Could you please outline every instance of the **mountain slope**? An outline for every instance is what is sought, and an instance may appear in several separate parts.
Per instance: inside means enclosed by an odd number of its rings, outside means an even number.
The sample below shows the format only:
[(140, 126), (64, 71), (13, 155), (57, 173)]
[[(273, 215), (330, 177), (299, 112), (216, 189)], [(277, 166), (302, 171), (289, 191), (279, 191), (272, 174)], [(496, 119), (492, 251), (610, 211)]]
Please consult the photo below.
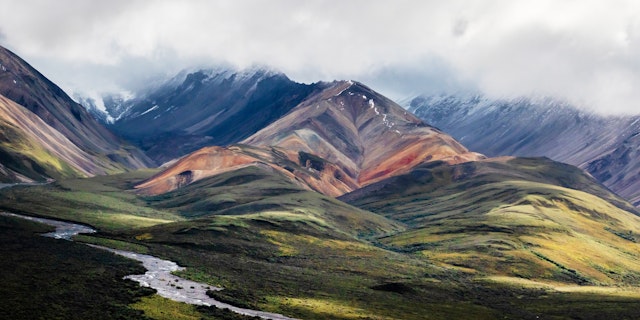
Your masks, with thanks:
[(532, 279), (549, 280), (586, 284), (637, 283), (640, 279), (640, 246), (637, 235), (640, 230), (640, 218), (635, 208), (603, 187), (576, 168), (545, 159), (496, 158), (451, 166), (433, 164), (420, 167), (406, 174), (388, 179), (343, 196), (340, 199), (361, 208), (379, 213), (388, 218), (405, 223), (409, 227), (407, 231), (378, 239), (381, 244), (398, 251), (418, 253), (430, 260), (476, 273)]
[(391, 101), (361, 84), (346, 81), (325, 84), (326, 88), (310, 96), (284, 116), (235, 146), (224, 148), (205, 148), (186, 156), (146, 182), (137, 186), (144, 193), (155, 194), (167, 192), (209, 176), (246, 165), (264, 165), (280, 172), (299, 184), (328, 195), (337, 196), (387, 177), (403, 173), (424, 162), (441, 160), (450, 163), (457, 163), (481, 159), (482, 155), (470, 152), (451, 137), (427, 125)]
[(115, 119), (111, 128), (122, 136), (137, 143), (141, 147), (154, 159), (161, 163), (177, 158), (205, 146), (212, 145), (222, 146), (237, 142), (249, 136), (283, 115), (314, 91), (318, 85), (310, 85), (300, 84), (290, 80), (283, 74), (258, 68), (241, 71), (221, 69), (184, 72), (156, 87), (150, 88), (131, 99), (109, 96), (104, 98), (105, 108), (110, 112), (109, 116)]
[(418, 97), (412, 100), (409, 109), (424, 120), (446, 131), (470, 148), (491, 156), (507, 155), (522, 156), (545, 156), (555, 160), (575, 165), (586, 170), (597, 178), (602, 183), (637, 205), (640, 204), (640, 163), (637, 157), (630, 156), (640, 147), (640, 142), (636, 137), (640, 130), (640, 118), (636, 116), (616, 117), (601, 116), (578, 110), (574, 107), (549, 99), (538, 99), (492, 100), (479, 96), (452, 96), (442, 95)]
[(79, 176), (87, 176), (98, 170), (91, 156), (80, 149), (58, 131), (45, 123), (39, 117), (23, 107), (0, 95), (0, 151), (3, 170), (0, 170), (3, 182), (38, 180), (44, 180), (48, 178), (55, 178)]
[(640, 153), (640, 128), (635, 132), (623, 140), (615, 143), (612, 147), (601, 155), (583, 165), (583, 167), (597, 179), (607, 185), (619, 194), (625, 197), (635, 205), (640, 207), (640, 160)]
[(126, 145), (119, 139), (87, 113), (83, 107), (73, 101), (58, 87), (20, 58), (5, 48), (0, 47), (0, 94), (18, 104), (26, 108), (41, 119), (48, 125), (66, 137), (78, 148), (91, 155), (93, 161), (96, 165), (88, 170), (90, 174), (99, 174), (131, 168), (142, 168), (153, 164), (144, 154), (135, 148)]
[(253, 146), (277, 146), (287, 150), (300, 151), (314, 154), (340, 166), (361, 186), (404, 171), (422, 162), (440, 160), (455, 163), (479, 159), (481, 155), (469, 152), (466, 148), (449, 136), (426, 124), (390, 100), (359, 83), (348, 81), (338, 82), (316, 95), (306, 100), (285, 116), (242, 142)]

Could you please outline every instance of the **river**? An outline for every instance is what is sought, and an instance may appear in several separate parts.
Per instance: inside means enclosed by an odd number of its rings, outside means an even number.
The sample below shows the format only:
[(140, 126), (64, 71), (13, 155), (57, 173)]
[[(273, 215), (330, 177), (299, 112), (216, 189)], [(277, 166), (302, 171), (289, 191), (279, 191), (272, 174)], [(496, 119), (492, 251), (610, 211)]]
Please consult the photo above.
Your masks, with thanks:
[[(158, 295), (175, 301), (198, 305), (211, 306), (228, 309), (236, 313), (249, 316), (256, 316), (264, 319), (285, 320), (295, 319), (278, 314), (236, 307), (213, 299), (205, 293), (209, 290), (222, 290), (222, 288), (211, 286), (207, 284), (191, 281), (177, 276), (171, 273), (185, 269), (172, 261), (165, 260), (149, 255), (141, 254), (129, 251), (120, 250), (89, 244), (89, 246), (99, 249), (104, 250), (141, 262), (148, 271), (143, 275), (129, 275), (123, 278), (138, 282), (141, 286), (150, 287), (156, 290)], [(0, 212), (0, 215), (25, 219), (52, 226), (57, 229), (53, 232), (42, 234), (43, 236), (72, 241), (72, 237), (79, 234), (95, 233), (97, 231), (87, 226), (58, 220), (33, 217), (4, 212)]]

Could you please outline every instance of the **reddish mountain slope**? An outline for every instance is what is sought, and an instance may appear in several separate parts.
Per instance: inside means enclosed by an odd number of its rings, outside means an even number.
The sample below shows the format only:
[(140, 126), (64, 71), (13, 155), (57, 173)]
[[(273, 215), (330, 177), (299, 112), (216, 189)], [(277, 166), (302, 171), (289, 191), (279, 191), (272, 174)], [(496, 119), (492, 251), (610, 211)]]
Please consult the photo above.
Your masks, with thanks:
[(287, 150), (302, 151), (314, 154), (340, 166), (360, 185), (366, 185), (402, 173), (419, 164), (430, 161), (442, 160), (451, 164), (480, 159), (481, 155), (470, 152), (453, 138), (426, 124), (392, 101), (359, 83), (350, 81), (336, 83), (318, 94), (303, 102), (288, 114), (242, 142), (256, 146), (278, 146)]
[(481, 159), (482, 155), (470, 152), (451, 137), (426, 124), (393, 102), (363, 85), (350, 82), (334, 82), (324, 90), (306, 99), (284, 116), (245, 140), (240, 145), (227, 148), (206, 148), (190, 154), (138, 187), (143, 193), (156, 194), (170, 191), (197, 180), (248, 165), (260, 165), (277, 170), (304, 186), (331, 196), (337, 196), (391, 176), (401, 174), (422, 163), (440, 160), (452, 164)]

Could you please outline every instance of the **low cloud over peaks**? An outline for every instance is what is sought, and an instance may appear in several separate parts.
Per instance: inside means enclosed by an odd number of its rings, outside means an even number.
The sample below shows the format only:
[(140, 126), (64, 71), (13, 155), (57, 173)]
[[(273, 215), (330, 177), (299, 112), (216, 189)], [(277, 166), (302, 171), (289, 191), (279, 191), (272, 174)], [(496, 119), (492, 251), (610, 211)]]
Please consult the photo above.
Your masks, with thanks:
[(344, 79), (370, 80), (380, 91), (397, 97), (412, 94), (417, 90), (434, 91), (479, 90), (495, 96), (542, 95), (555, 96), (582, 106), (609, 113), (637, 113), (636, 101), (640, 101), (640, 93), (635, 90), (640, 83), (640, 4), (634, 1), (447, 1), (303, 1), (111, 1), (107, 2), (70, 0), (63, 7), (44, 0), (6, 1), (0, 16), (0, 42), (31, 61), (54, 81), (62, 84), (66, 90), (91, 91), (118, 87), (127, 88), (148, 80), (149, 75), (168, 74), (195, 65), (224, 63), (242, 67), (258, 64), (272, 66), (301, 81)]

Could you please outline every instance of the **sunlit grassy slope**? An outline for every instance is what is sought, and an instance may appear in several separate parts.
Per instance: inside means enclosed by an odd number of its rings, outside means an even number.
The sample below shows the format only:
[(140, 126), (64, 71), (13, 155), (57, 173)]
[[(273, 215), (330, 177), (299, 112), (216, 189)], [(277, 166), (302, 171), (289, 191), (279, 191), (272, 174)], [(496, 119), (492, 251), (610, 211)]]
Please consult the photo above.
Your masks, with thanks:
[(433, 262), (478, 274), (502, 275), (533, 279), (544, 279), (583, 284), (638, 284), (640, 280), (640, 218), (631, 212), (635, 209), (599, 185), (575, 168), (543, 159), (504, 159), (449, 166), (433, 166), (420, 168), (410, 173), (361, 190), (341, 198), (345, 201), (409, 225), (410, 230), (378, 239), (381, 245), (399, 251), (418, 254)]
[(183, 218), (169, 211), (158, 210), (150, 207), (145, 202), (126, 190), (131, 188), (130, 181), (138, 181), (151, 175), (152, 171), (139, 171), (139, 172), (108, 176), (102, 176), (86, 179), (71, 179), (59, 181), (48, 185), (25, 187), (21, 186), (0, 190), (0, 209), (20, 213), (35, 215), (46, 216), (85, 223), (104, 231), (120, 230), (154, 225), (174, 221), (183, 220)]
[(275, 171), (251, 166), (205, 179), (172, 192), (157, 196), (143, 198), (154, 208), (173, 211), (187, 218), (200, 218), (216, 216), (227, 216), (223, 220), (246, 221), (259, 221), (277, 224), (285, 224), (289, 223), (310, 228), (316, 232), (339, 233), (362, 237), (393, 233), (403, 229), (402, 224), (385, 218), (379, 215), (353, 207), (335, 199), (296, 186), (287, 178)]

